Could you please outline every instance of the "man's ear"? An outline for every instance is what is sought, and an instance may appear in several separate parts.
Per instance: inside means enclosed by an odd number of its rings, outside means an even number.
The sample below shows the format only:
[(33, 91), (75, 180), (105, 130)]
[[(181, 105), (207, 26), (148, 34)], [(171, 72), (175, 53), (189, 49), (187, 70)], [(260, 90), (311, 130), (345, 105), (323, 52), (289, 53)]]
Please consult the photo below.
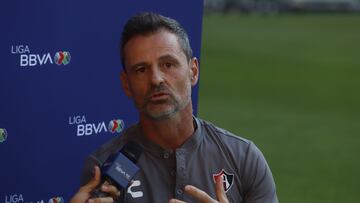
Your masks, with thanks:
[(199, 76), (199, 66), (198, 59), (195, 57), (193, 57), (190, 61), (190, 66), (191, 82), (192, 86), (195, 86), (197, 84)]
[(126, 71), (122, 71), (120, 75), (120, 77), (123, 89), (126, 95), (130, 98), (132, 98), (132, 95), (130, 89), (128, 77), (127, 73), (124, 72)]

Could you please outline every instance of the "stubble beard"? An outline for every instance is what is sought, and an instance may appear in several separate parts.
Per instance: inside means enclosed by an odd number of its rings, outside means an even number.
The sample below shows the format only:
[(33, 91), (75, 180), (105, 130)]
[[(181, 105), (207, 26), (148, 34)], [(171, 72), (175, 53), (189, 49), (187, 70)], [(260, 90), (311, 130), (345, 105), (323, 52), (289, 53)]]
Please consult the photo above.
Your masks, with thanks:
[(177, 114), (180, 111), (186, 107), (191, 101), (191, 88), (187, 90), (187, 94), (183, 100), (180, 95), (173, 94), (173, 92), (166, 87), (164, 86), (160, 86), (155, 88), (155, 90), (151, 91), (151, 93), (159, 91), (165, 91), (169, 96), (169, 98), (165, 100), (155, 101), (156, 102), (152, 101), (147, 96), (140, 110), (145, 116), (152, 120), (159, 121), (165, 120), (170, 118)]

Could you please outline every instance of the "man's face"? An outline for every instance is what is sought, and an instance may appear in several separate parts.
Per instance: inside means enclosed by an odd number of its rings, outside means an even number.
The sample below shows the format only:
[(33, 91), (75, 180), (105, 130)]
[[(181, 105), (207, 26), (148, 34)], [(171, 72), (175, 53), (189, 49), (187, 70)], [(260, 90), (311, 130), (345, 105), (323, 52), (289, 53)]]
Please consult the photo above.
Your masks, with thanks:
[(179, 43), (176, 35), (164, 30), (160, 30), (156, 32), (145, 36), (140, 35), (134, 37), (127, 42), (124, 48), (124, 52), (126, 73), (123, 72), (121, 76), (123, 86), (127, 95), (133, 99), (139, 111), (150, 119), (159, 120), (165, 119), (170, 117), (191, 104), (191, 87), (196, 84), (198, 76), (198, 65), (196, 57), (188, 61)]

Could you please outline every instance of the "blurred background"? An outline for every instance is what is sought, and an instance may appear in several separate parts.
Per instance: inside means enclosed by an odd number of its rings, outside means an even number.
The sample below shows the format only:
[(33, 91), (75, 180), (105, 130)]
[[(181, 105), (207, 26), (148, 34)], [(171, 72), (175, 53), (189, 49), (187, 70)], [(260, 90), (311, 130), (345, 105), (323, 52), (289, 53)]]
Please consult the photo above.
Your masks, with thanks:
[(238, 135), (254, 141), (264, 154), (272, 170), (277, 186), (277, 192), (280, 202), (360, 202), (360, 157), (360, 82), (360, 0), (205, 0), (201, 57), (201, 77), (199, 101), (199, 116), (233, 132)]

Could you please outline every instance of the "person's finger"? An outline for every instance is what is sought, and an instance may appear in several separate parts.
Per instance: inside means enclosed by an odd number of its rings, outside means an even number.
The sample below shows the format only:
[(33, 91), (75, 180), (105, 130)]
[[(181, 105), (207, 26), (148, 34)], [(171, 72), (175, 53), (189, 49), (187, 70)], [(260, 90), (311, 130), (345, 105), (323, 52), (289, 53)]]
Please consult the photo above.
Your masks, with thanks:
[(90, 199), (89, 198), (88, 203), (113, 203), (114, 201), (112, 197), (103, 197), (101, 198)]
[(171, 199), (170, 198), (169, 203), (186, 203), (186, 202), (176, 199)]
[(108, 193), (115, 199), (119, 198), (120, 194), (120, 190), (116, 187), (114, 185), (108, 184), (107, 182), (103, 184), (101, 188), (102, 191)]
[(216, 195), (219, 202), (224, 203), (228, 203), (228, 200), (224, 189), (223, 182), (223, 175), (216, 178)]
[(185, 188), (185, 192), (186, 192), (200, 201), (200, 202), (205, 203), (213, 203), (218, 202), (213, 199), (205, 192), (199, 189), (194, 186), (190, 185), (186, 185)]
[(101, 177), (100, 172), (100, 168), (97, 166), (94, 167), (95, 172), (93, 177), (87, 184), (80, 188), (80, 191), (85, 192), (91, 192), (95, 187), (96, 189), (96, 186), (100, 184), (100, 179), (101, 181), (100, 175)]

